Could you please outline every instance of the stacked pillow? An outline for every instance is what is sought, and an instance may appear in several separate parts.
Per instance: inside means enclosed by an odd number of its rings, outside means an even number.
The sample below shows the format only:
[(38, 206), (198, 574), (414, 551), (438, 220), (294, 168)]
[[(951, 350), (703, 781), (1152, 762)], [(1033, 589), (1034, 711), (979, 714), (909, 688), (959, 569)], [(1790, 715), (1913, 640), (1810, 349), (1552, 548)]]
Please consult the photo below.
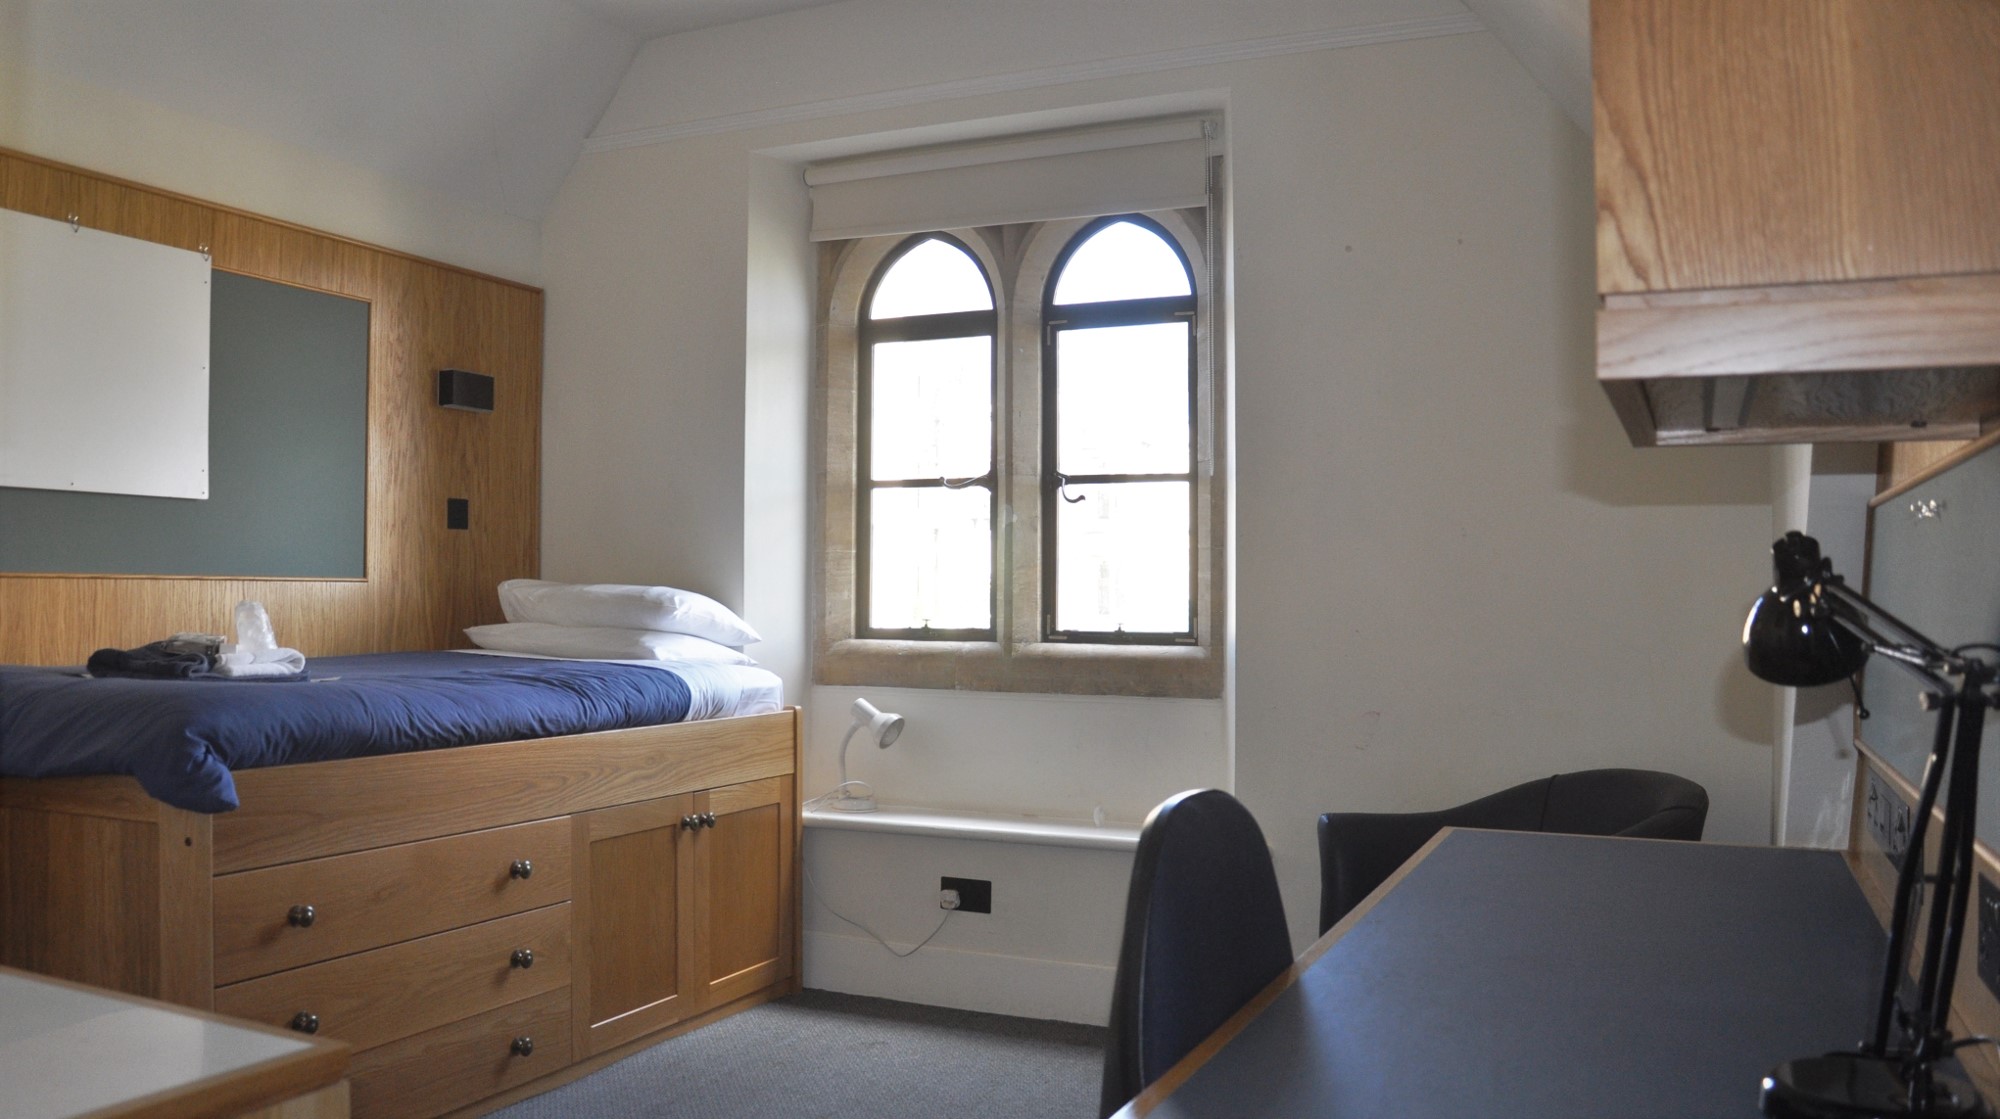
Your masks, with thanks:
[(762, 640), (751, 626), (721, 603), (698, 593), (669, 587), (601, 584), (582, 585), (518, 578), (499, 584), (499, 597), (506, 623), (471, 627), (464, 632), (480, 648), (574, 659), (675, 660), (739, 664), (755, 664), (739, 647)]

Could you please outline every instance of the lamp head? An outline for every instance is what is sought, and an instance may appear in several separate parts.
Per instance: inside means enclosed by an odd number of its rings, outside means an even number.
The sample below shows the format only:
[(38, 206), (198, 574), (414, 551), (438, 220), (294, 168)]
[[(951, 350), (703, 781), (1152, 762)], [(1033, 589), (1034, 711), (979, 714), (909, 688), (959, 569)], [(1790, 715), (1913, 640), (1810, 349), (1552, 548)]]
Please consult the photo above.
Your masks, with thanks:
[(1754, 675), (1771, 683), (1799, 687), (1829, 684), (1854, 675), (1866, 660), (1870, 651), (1864, 641), (1835, 618), (1831, 602), (1823, 592), (1827, 583), (1839, 581), (1813, 538), (1793, 530), (1773, 544), (1774, 585), (1753, 603), (1745, 622), (1743, 642), (1747, 666)]
[(865, 727), (875, 739), (878, 748), (886, 748), (901, 735), (905, 722), (904, 717), (899, 714), (882, 712), (864, 698), (856, 698), (852, 707), (856, 727)]

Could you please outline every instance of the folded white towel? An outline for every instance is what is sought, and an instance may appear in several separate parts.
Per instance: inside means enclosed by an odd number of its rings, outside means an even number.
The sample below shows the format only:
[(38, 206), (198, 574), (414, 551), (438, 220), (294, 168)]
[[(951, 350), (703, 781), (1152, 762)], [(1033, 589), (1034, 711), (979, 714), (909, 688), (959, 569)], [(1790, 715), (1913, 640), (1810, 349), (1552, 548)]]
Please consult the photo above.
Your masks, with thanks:
[(231, 677), (276, 676), (296, 675), (306, 669), (306, 657), (297, 650), (286, 648), (244, 650), (239, 647), (235, 650), (222, 652), (215, 657), (213, 672), (218, 675)]

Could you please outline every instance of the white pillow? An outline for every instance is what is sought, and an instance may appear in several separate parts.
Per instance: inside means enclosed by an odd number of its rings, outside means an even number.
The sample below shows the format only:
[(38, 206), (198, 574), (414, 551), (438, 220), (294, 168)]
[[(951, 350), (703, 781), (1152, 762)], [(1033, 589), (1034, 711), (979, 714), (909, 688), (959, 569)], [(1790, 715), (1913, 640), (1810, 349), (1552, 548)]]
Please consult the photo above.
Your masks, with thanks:
[(511, 622), (535, 622), (569, 626), (604, 626), (689, 634), (738, 648), (762, 640), (751, 626), (721, 603), (698, 593), (662, 586), (612, 585), (606, 584), (584, 585), (516, 578), (499, 584), (499, 599), (505, 617)]
[(535, 622), (511, 622), (470, 627), (463, 631), (475, 644), (484, 649), (578, 659), (661, 660), (696, 661), (749, 666), (757, 662), (738, 650), (689, 634), (611, 627), (574, 627)]

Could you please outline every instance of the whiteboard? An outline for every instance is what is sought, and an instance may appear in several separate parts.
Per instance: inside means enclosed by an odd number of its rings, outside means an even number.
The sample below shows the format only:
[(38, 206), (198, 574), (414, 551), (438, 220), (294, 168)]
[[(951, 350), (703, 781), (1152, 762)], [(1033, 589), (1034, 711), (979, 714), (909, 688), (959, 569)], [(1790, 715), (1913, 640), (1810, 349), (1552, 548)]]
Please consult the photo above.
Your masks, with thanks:
[(210, 272), (206, 255), (0, 209), (0, 486), (199, 499), (208, 497)]

